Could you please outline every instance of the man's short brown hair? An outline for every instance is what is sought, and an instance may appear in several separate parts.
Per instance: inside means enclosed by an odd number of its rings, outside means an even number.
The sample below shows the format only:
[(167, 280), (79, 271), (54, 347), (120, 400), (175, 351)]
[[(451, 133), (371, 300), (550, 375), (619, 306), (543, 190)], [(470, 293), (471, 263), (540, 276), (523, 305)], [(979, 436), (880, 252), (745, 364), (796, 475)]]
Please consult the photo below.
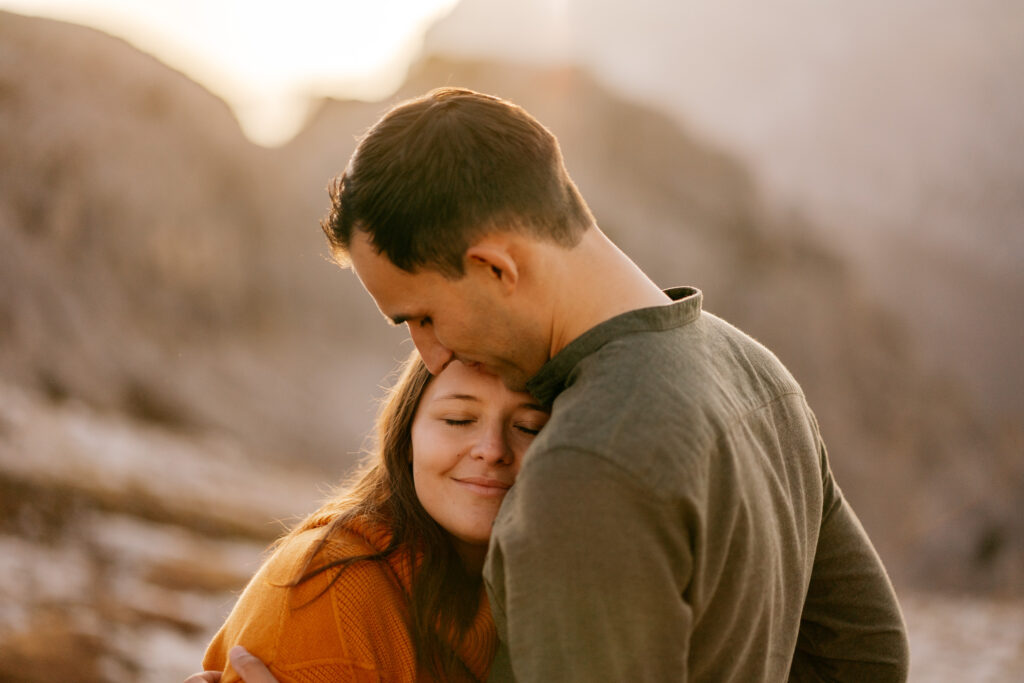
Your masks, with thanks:
[(464, 275), (463, 256), (474, 241), (491, 230), (520, 230), (571, 248), (593, 222), (593, 217), (565, 168), (556, 137), (519, 106), (505, 100), (465, 89), (441, 88), (393, 107), (361, 138), (345, 171), (330, 185), (332, 208), (321, 224), (336, 256), (345, 260), (354, 230), (365, 231), (374, 247), (398, 267), (410, 272), (425, 267), (455, 278)]

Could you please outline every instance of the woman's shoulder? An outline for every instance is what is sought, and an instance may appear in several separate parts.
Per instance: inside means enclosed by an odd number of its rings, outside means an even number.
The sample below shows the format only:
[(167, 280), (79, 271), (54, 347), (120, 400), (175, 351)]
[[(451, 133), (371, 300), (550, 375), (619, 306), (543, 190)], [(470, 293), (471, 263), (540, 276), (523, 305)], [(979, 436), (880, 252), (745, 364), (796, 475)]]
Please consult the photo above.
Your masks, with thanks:
[[(315, 567), (326, 561), (330, 562), (353, 558), (375, 555), (386, 548), (386, 544), (376, 542), (377, 536), (372, 534), (376, 529), (363, 522), (336, 526), (320, 526), (291, 533), (279, 541), (265, 565), (268, 576), (276, 581), (292, 582), (307, 569)], [(371, 531), (371, 536), (364, 532), (364, 528)], [(376, 532), (383, 535), (384, 529)]]
[(388, 548), (391, 537), (390, 528), (381, 522), (355, 518), (342, 524), (326, 524), (291, 532), (279, 540), (254, 579), (260, 577), (271, 585), (291, 585), (310, 571), (326, 565), (347, 560), (377, 556)]
[(367, 590), (379, 593), (374, 587), (379, 584), (386, 586), (401, 582), (394, 574), (392, 555), (402, 555), (401, 548), (383, 557), (378, 556), (389, 547), (390, 533), (382, 524), (361, 520), (355, 520), (344, 524), (315, 527), (291, 533), (279, 541), (273, 552), (250, 582), (239, 601), (264, 610), (287, 607), (297, 613), (290, 618), (295, 619), (302, 607), (329, 593), (340, 599), (359, 603)]
[(223, 668), (229, 648), (240, 643), (265, 660), (281, 667), (303, 666), (305, 662), (331, 662), (333, 666), (353, 666), (378, 670), (403, 665), (405, 657), (392, 658), (386, 651), (404, 652), (408, 645), (403, 584), (388, 560), (359, 560), (387, 548), (388, 533), (378, 525), (360, 522), (331, 528), (323, 527), (292, 533), (281, 541), (245, 590), (208, 651), (203, 666)]

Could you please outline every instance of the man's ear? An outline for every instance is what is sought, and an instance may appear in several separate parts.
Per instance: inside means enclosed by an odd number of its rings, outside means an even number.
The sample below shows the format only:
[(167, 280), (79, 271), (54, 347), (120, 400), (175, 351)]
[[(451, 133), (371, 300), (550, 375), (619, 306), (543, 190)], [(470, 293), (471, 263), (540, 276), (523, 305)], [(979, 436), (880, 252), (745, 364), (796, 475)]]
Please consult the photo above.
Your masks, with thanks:
[(515, 289), (519, 282), (520, 273), (517, 261), (510, 249), (508, 244), (485, 239), (478, 242), (467, 249), (465, 257), (467, 262), (467, 269), (476, 269), (487, 277), (509, 292)]

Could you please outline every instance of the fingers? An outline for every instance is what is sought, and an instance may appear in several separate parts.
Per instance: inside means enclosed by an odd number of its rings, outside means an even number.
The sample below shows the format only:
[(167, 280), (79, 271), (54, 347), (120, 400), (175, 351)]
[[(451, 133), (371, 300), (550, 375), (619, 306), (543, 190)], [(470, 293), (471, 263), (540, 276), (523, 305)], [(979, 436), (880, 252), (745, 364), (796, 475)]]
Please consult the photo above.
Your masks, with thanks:
[(222, 672), (214, 671), (206, 671), (194, 674), (188, 677), (183, 683), (219, 683)]
[(235, 646), (229, 652), (230, 663), (245, 683), (278, 683), (263, 662), (250, 653), (241, 646)]

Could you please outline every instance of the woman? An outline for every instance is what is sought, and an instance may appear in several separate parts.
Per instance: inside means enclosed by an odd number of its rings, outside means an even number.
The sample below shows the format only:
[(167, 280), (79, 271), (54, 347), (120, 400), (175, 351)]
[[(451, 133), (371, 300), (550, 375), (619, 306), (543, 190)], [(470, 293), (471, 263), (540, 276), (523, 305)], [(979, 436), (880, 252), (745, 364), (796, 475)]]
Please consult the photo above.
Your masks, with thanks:
[(348, 489), (316, 511), (278, 542), (273, 555), (256, 574), (207, 651), (203, 666), (225, 671), (222, 683), (239, 680), (228, 664), (228, 649), (240, 643), (266, 663), (279, 681), (346, 681), (485, 680), (496, 649), (496, 635), (480, 576), (492, 524), (504, 496), (516, 478), (523, 454), (549, 416), (527, 394), (508, 391), (497, 378), (455, 361), (433, 378), (414, 352), (377, 417), (378, 450)]

